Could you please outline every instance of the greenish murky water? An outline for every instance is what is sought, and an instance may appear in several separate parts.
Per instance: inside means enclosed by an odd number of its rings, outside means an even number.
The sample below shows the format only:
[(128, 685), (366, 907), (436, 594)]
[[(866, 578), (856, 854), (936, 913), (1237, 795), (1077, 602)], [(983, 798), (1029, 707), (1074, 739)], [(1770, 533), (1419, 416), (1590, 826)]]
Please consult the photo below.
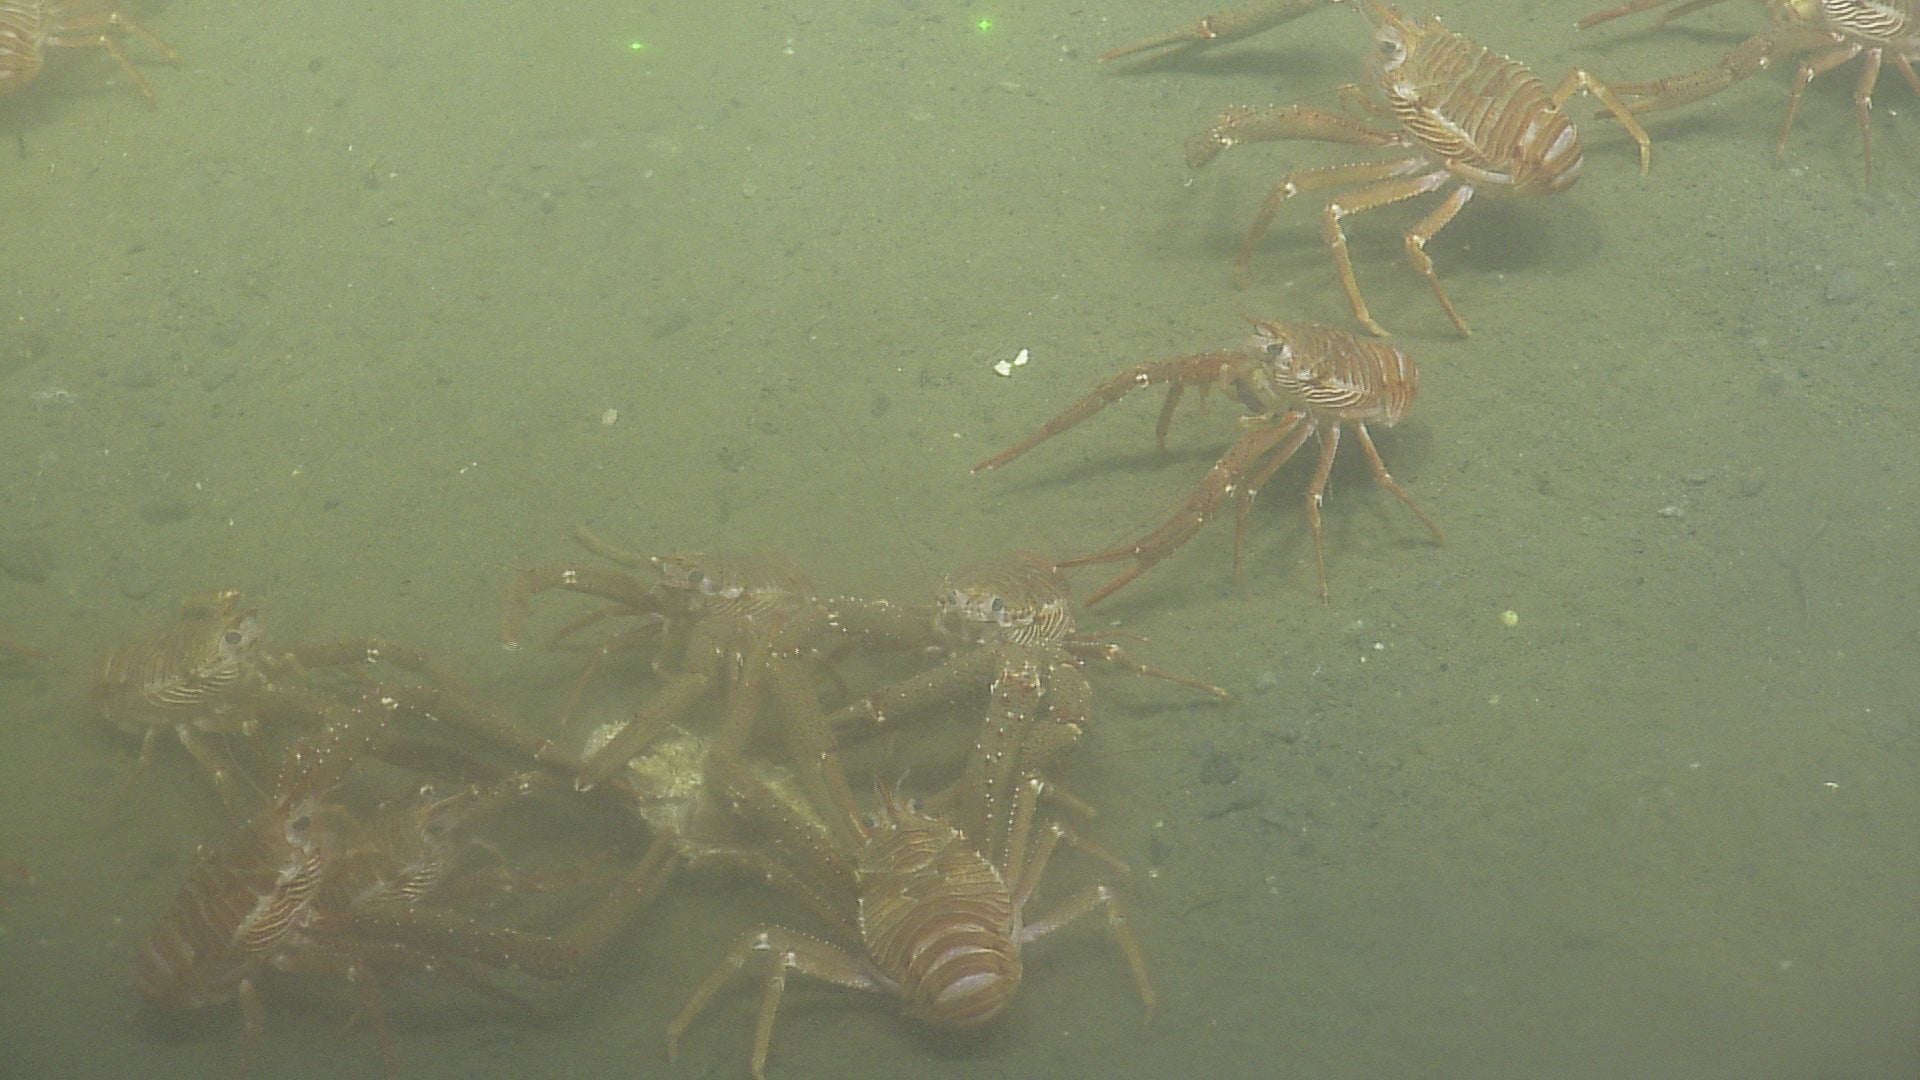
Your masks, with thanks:
[[(363, 633), (417, 642), (543, 728), (585, 652), (500, 651), (493, 634), (513, 569), (573, 556), (575, 522), (641, 550), (779, 549), (831, 591), (919, 599), (947, 568), (1020, 546), (1073, 555), (1131, 538), (1175, 505), (1237, 431), (1224, 402), (1182, 410), (1165, 456), (1153, 450), (1154, 401), (1127, 401), (996, 475), (967, 468), (1125, 365), (1234, 343), (1247, 315), (1352, 324), (1308, 206), (1287, 206), (1239, 292), (1227, 268), (1245, 225), (1280, 172), (1354, 156), (1312, 144), (1243, 147), (1191, 173), (1179, 146), (1224, 106), (1309, 101), (1359, 76), (1369, 40), (1353, 11), (1325, 10), (1242, 47), (1127, 70), (1095, 66), (1099, 51), (1202, 13), (1177, 4), (589, 3), (565, 8), (172, 3), (133, 10), (183, 53), (182, 68), (143, 64), (160, 102), (149, 112), (106, 58), (68, 51), (0, 109), (0, 635), (53, 656), (0, 662), (0, 851), (34, 867), (37, 885), (0, 882), (0, 1075), (229, 1075), (241, 1022), (230, 1006), (183, 1026), (150, 1018), (130, 986), (136, 950), (223, 814), (185, 755), (162, 753), (124, 821), (107, 810), (134, 757), (86, 700), (92, 659), (167, 623), (182, 593), (230, 585), (255, 598), (279, 641)], [(1399, 248), (1411, 207), (1351, 219), (1354, 258), (1373, 310), (1422, 367), (1420, 404), (1379, 446), (1390, 468), (1447, 535), (1440, 547), (1347, 454), (1325, 509), (1332, 604), (1319, 603), (1294, 464), (1256, 507), (1240, 582), (1222, 521), (1102, 608), (1140, 657), (1232, 688), (1230, 707), (1120, 674), (1097, 674), (1101, 713), (1068, 782), (1102, 811), (1092, 830), (1136, 869), (1124, 887), (1162, 1002), (1149, 1026), (1098, 918), (1033, 947), (1021, 998), (978, 1037), (930, 1039), (880, 998), (796, 985), (779, 1019), (770, 1076), (1909, 1077), (1920, 1071), (1920, 603), (1920, 290), (1915, 289), (1920, 102), (1891, 75), (1876, 98), (1876, 191), (1863, 193), (1850, 68), (1814, 83), (1780, 169), (1771, 158), (1791, 74), (1771, 72), (1653, 123), (1653, 174), (1638, 177), (1631, 143), (1578, 100), (1589, 164), (1579, 186), (1547, 201), (1476, 200), (1429, 249), (1475, 337), (1458, 339)], [(386, 987), (405, 1076), (746, 1075), (753, 994), (723, 996), (666, 1063), (663, 1026), (735, 934), (788, 908), (752, 891), (693, 881), (674, 893), (539, 1022), (415, 979)], [(1733, 4), (1665, 34), (1629, 23), (1575, 36), (1579, 6), (1512, 0), (1439, 9), (1451, 25), (1536, 67), (1639, 79), (1700, 65), (1764, 22)], [(269, 978), (262, 1076), (369, 1075), (380, 1058), (345, 993)], [(637, 664), (605, 675), (588, 707), (618, 717), (650, 684)], [(1055, 898), (1101, 872), (1063, 855)], [(544, 631), (580, 610), (556, 599), (538, 613)], [(1032, 362), (1002, 379), (991, 366), (1025, 348)]]

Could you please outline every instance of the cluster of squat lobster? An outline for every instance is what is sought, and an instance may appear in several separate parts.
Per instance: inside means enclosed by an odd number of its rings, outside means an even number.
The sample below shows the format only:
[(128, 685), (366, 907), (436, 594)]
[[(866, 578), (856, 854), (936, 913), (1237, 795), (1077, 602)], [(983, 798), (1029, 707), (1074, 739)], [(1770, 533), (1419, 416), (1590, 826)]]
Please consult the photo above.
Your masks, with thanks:
[[(996, 470), (1141, 388), (1167, 388), (1155, 433), (1162, 443), (1185, 392), (1219, 389), (1242, 409), (1241, 432), (1172, 515), (1130, 543), (1059, 561), (1025, 552), (951, 574), (925, 604), (822, 597), (799, 568), (780, 556), (631, 555), (583, 531), (579, 539), (599, 558), (524, 570), (510, 585), (501, 643), (516, 650), (536, 596), (567, 590), (602, 602), (553, 638), (608, 620), (620, 627), (594, 649), (559, 709), (562, 723), (579, 710), (604, 662), (636, 649), (651, 654), (653, 686), (632, 715), (567, 750), (505, 715), (420, 650), (370, 638), (271, 646), (262, 617), (233, 589), (188, 598), (175, 625), (100, 660), (92, 689), (101, 714), (141, 743), (122, 801), (164, 740), (177, 739), (207, 772), (234, 825), (226, 841), (203, 851), (138, 960), (137, 987), (158, 1008), (179, 1011), (238, 1001), (251, 1054), (263, 1028), (257, 984), (266, 971), (343, 980), (354, 988), (391, 1074), (398, 1070), (377, 987), (389, 972), (429, 973), (504, 1002), (526, 1004), (510, 979), (570, 977), (595, 959), (681, 872), (741, 871), (772, 886), (825, 934), (766, 924), (741, 935), (668, 1025), (668, 1053), (739, 970), (758, 964), (762, 991), (751, 1069), (761, 1077), (789, 974), (894, 997), (907, 1015), (946, 1029), (974, 1028), (1001, 1012), (1022, 980), (1024, 946), (1099, 909), (1149, 1013), (1156, 999), (1121, 897), (1106, 883), (1088, 884), (1041, 915), (1027, 911), (1060, 844), (1121, 877), (1128, 866), (1084, 834), (1094, 809), (1060, 784), (1059, 769), (1096, 722), (1089, 666), (1107, 664), (1223, 699), (1220, 688), (1146, 666), (1080, 624), (1064, 570), (1124, 563), (1085, 603), (1098, 603), (1171, 554), (1232, 501), (1237, 571), (1254, 495), (1312, 439), (1319, 448), (1304, 500), (1322, 600), (1329, 596), (1321, 507), (1343, 432), (1357, 440), (1375, 478), (1439, 541), (1441, 532), (1388, 472), (1368, 427), (1402, 421), (1418, 389), (1413, 360), (1387, 344), (1309, 322), (1257, 321), (1247, 345), (1135, 365), (974, 470)], [(1321, 231), (1357, 324), (1384, 337), (1355, 280), (1343, 221), (1353, 214), (1445, 191), (1405, 237), (1406, 254), (1460, 334), (1468, 332), (1425, 247), (1480, 192), (1535, 196), (1567, 190), (1585, 167), (1579, 135), (1563, 108), (1575, 93), (1592, 93), (1649, 158), (1641, 117), (1702, 99), (1781, 60), (1800, 59), (1776, 157), (1812, 79), (1864, 56), (1854, 98), (1871, 185), (1870, 96), (1886, 61), (1919, 93), (1920, 13), (1914, 0), (1764, 0), (1770, 25), (1700, 70), (1651, 81), (1609, 84), (1575, 69), (1550, 88), (1523, 65), (1429, 19), (1418, 24), (1382, 0), (1353, 0), (1373, 28), (1369, 86), (1341, 90), (1365, 119), (1301, 106), (1232, 110), (1187, 145), (1195, 168), (1242, 143), (1299, 139), (1390, 149), (1389, 158), (1287, 172), (1268, 192), (1234, 264), (1243, 279), (1270, 224), (1293, 195), (1326, 191)], [(30, 82), (50, 47), (103, 49), (151, 102), (153, 93), (121, 45), (128, 34), (172, 61), (174, 50), (121, 12), (83, 12), (82, 0), (0, 0), (0, 95)], [(945, 784), (916, 801), (878, 781), (869, 800), (849, 781), (842, 750), (914, 717), (961, 716), (972, 743)], [(1263, 0), (1107, 53), (1105, 61), (1234, 42), (1304, 14), (1330, 0)], [(496, 822), (535, 806), (578, 816), (607, 849), (571, 866), (522, 866)], [(570, 896), (564, 929), (549, 933), (498, 915), (505, 896)], [(1636, 0), (1582, 20), (1582, 28), (1675, 2)], [(892, 673), (850, 688), (848, 666)], [(1683, 0), (1669, 19), (1717, 1)]]
[[(775, 887), (828, 933), (765, 925), (744, 934), (688, 999), (668, 1029), (668, 1052), (738, 970), (759, 963), (763, 995), (751, 1066), (763, 1076), (776, 1011), (791, 973), (897, 998), (905, 1014), (944, 1029), (969, 1030), (999, 1014), (1022, 981), (1024, 946), (1100, 909), (1148, 1011), (1155, 1002), (1144, 959), (1115, 890), (1095, 882), (1036, 915), (1027, 909), (1061, 844), (1124, 876), (1128, 867), (1062, 818), (1092, 819), (1093, 809), (1058, 785), (1056, 769), (1095, 721), (1088, 665), (1114, 666), (1224, 699), (1225, 691), (1133, 661), (1117, 643), (1079, 628), (1067, 586), (1048, 561), (1026, 552), (950, 574), (929, 603), (901, 604), (819, 596), (803, 572), (782, 556), (630, 556), (582, 530), (581, 540), (610, 563), (566, 562), (522, 571), (510, 586), (501, 644), (516, 650), (534, 598), (558, 589), (603, 602), (553, 635), (556, 644), (586, 625), (612, 620), (619, 628), (594, 649), (565, 705), (573, 710), (605, 659), (634, 650), (650, 655), (657, 683), (628, 720), (593, 731), (577, 756), (499, 714), (452, 673), (415, 650), (375, 638), (272, 646), (260, 614), (233, 589), (189, 597), (174, 625), (99, 660), (93, 694), (101, 713), (142, 742), (140, 777), (160, 739), (177, 738), (209, 774), (235, 825), (227, 840), (203, 851), (139, 958), (136, 986), (160, 1010), (179, 1012), (238, 1001), (250, 1060), (264, 1031), (259, 982), (266, 971), (347, 982), (378, 1038), (389, 1075), (399, 1071), (378, 988), (389, 973), (428, 973), (507, 1003), (528, 1004), (506, 980), (569, 978), (591, 963), (681, 871), (744, 872)], [(881, 782), (863, 806), (841, 765), (841, 747), (907, 721), (956, 711), (975, 720), (973, 746), (946, 786), (914, 801)], [(576, 818), (606, 849), (572, 866), (531, 867), (512, 857), (497, 819), (535, 804)], [(564, 931), (549, 933), (498, 917), (509, 893), (573, 896)], [(850, 691), (847, 666), (857, 658), (896, 674)], [(292, 732), (274, 768), (261, 748), (280, 729)], [(625, 871), (600, 871), (623, 850), (636, 853)]]

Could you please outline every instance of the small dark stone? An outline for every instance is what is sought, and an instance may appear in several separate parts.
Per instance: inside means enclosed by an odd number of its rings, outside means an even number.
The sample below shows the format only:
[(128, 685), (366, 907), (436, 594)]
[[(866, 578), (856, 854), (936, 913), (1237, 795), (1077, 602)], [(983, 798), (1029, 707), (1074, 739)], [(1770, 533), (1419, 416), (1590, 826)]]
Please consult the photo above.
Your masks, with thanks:
[(1215, 751), (1207, 755), (1202, 762), (1199, 771), (1199, 782), (1206, 784), (1228, 784), (1237, 779), (1240, 773), (1240, 768), (1231, 755), (1221, 751)]
[(651, 337), (655, 339), (662, 339), (673, 335), (685, 329), (692, 321), (691, 312), (680, 310), (668, 314), (657, 321), (651, 330)]
[(217, 389), (236, 378), (239, 372), (238, 362), (227, 360), (215, 364), (202, 374), (199, 382), (202, 389), (209, 392)]
[(1149, 836), (1148, 847), (1149, 861), (1151, 865), (1162, 865), (1173, 853), (1171, 847), (1157, 830)]
[(126, 565), (117, 569), (114, 575), (121, 594), (129, 600), (144, 600), (156, 591), (157, 585), (156, 579), (145, 567), (137, 565)]
[(191, 512), (191, 505), (185, 498), (172, 494), (159, 494), (141, 503), (138, 509), (139, 514), (143, 520), (152, 525), (162, 525), (176, 523), (187, 518)]
[(876, 419), (886, 416), (890, 411), (892, 403), (888, 395), (884, 393), (876, 393), (870, 405), (870, 415)]
[(182, 853), (173, 847), (153, 846), (134, 859), (132, 867), (133, 880), (144, 881), (158, 877), (170, 876), (182, 863)]
[(1257, 809), (1267, 802), (1267, 792), (1260, 790), (1239, 790), (1227, 801), (1201, 813), (1201, 819), (1207, 821), (1216, 820), (1248, 810)]
[(143, 389), (150, 388), (158, 384), (159, 380), (151, 362), (141, 358), (136, 358), (127, 362), (122, 368), (118, 376), (118, 383), (126, 388)]
[(1849, 269), (1841, 268), (1833, 271), (1828, 277), (1825, 290), (1825, 299), (1831, 304), (1850, 304), (1858, 300), (1863, 292), (1863, 284), (1859, 275)]
[(53, 552), (50, 546), (38, 538), (26, 536), (0, 537), (0, 573), (20, 580), (32, 582), (43, 582), (47, 580), (54, 566)]

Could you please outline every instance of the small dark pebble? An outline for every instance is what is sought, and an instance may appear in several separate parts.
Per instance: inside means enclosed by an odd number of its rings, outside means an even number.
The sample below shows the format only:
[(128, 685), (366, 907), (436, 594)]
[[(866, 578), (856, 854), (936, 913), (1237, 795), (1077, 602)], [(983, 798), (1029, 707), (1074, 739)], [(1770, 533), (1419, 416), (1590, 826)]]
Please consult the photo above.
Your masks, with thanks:
[(683, 310), (671, 313), (662, 318), (655, 323), (651, 331), (651, 336), (655, 339), (666, 338), (683, 330), (691, 323), (692, 319), (691, 313)]
[(217, 363), (201, 375), (199, 385), (205, 391), (212, 391), (217, 389), (236, 378), (239, 372), (239, 365), (235, 360), (225, 360)]
[(892, 403), (888, 395), (884, 393), (877, 393), (872, 400), (869, 411), (871, 416), (876, 419), (886, 416), (890, 411)]
[(1159, 831), (1155, 830), (1149, 837), (1148, 844), (1148, 856), (1150, 865), (1158, 866), (1166, 862), (1173, 853), (1172, 847), (1168, 844)]
[(135, 881), (144, 881), (156, 878), (170, 877), (182, 862), (181, 852), (173, 848), (153, 846), (135, 858), (132, 869), (132, 876)]
[(53, 552), (50, 546), (38, 538), (26, 536), (0, 537), (0, 573), (19, 580), (31, 582), (43, 582), (47, 580), (54, 566)]
[(127, 362), (122, 368), (117, 380), (121, 386), (136, 389), (144, 389), (156, 386), (159, 380), (152, 364), (145, 359), (137, 358)]
[(1859, 299), (1863, 291), (1863, 286), (1859, 275), (1848, 269), (1843, 268), (1833, 271), (1828, 277), (1825, 290), (1825, 298), (1829, 303), (1842, 305), (1853, 303)]
[(1267, 802), (1267, 794), (1263, 791), (1244, 791), (1223, 803), (1209, 810), (1202, 812), (1201, 819), (1208, 821), (1216, 820), (1236, 813), (1261, 807)]
[(141, 503), (138, 508), (138, 513), (143, 520), (152, 525), (162, 525), (176, 523), (187, 518), (191, 512), (191, 504), (185, 499), (175, 494), (159, 494)]
[(144, 567), (136, 565), (126, 565), (117, 569), (114, 574), (117, 585), (122, 595), (129, 600), (144, 600), (156, 591), (157, 581), (153, 574)]
[(1199, 781), (1204, 784), (1229, 784), (1237, 779), (1241, 770), (1230, 754), (1220, 751), (1215, 751), (1208, 754), (1201, 763), (1198, 776)]

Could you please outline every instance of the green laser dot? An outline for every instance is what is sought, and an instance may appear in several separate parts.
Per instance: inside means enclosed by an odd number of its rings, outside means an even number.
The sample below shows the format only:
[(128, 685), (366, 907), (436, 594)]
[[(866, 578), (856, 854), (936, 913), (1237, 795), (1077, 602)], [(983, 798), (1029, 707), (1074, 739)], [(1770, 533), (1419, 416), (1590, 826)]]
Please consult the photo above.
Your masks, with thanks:
[(993, 27), (992, 19), (982, 18), (976, 22), (976, 29), (982, 32), (990, 31)]

